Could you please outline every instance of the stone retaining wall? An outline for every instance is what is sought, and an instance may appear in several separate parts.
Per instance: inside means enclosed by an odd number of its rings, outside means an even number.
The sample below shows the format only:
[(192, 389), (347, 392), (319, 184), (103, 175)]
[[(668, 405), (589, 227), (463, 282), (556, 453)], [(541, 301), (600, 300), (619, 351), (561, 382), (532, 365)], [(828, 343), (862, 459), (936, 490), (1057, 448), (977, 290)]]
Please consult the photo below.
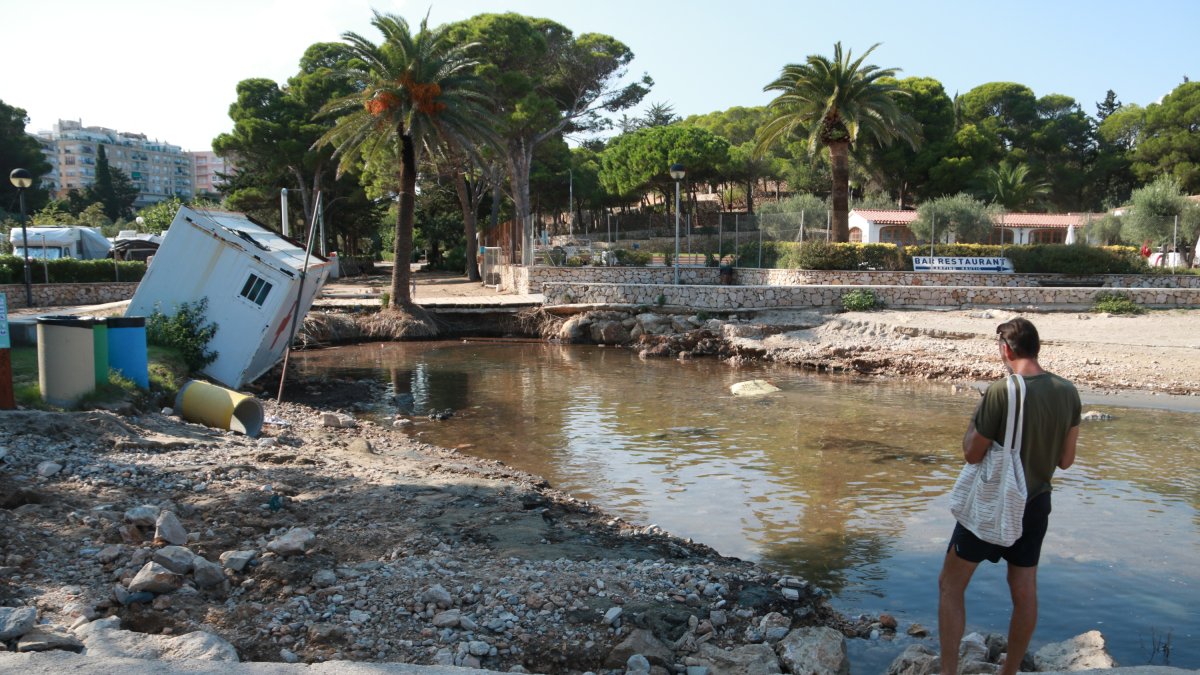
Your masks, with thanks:
[[(544, 284), (545, 306), (581, 304), (668, 306), (682, 306), (700, 310), (725, 311), (743, 309), (801, 308), (840, 306), (842, 297), (850, 289), (833, 285), (759, 286), (724, 286), (628, 284), (585, 284), (552, 282)], [(1104, 289), (1090, 288), (876, 285), (871, 287), (876, 297), (890, 307), (945, 307), (996, 306), (1013, 307), (1059, 305), (1090, 306)], [(1200, 288), (1172, 289), (1133, 288), (1121, 290), (1123, 294), (1147, 308), (1200, 307)]]
[[(1200, 288), (1200, 275), (1086, 275), (949, 273), (866, 271), (841, 271), (735, 268), (734, 285), (759, 286), (839, 285), (894, 286), (1013, 287), (1087, 286), (1113, 288)], [(502, 268), (502, 289), (518, 293), (539, 293), (543, 285), (549, 283), (614, 284), (674, 284), (674, 271), (672, 267), (526, 267), (509, 265)], [(681, 284), (718, 284), (719, 269), (711, 267), (680, 267)]]
[[(67, 306), (101, 304), (131, 299), (140, 282), (108, 282), (103, 283), (33, 284), (31, 288), (35, 307)], [(9, 309), (26, 308), (26, 293), (24, 284), (0, 284), (0, 292), (6, 295)]]

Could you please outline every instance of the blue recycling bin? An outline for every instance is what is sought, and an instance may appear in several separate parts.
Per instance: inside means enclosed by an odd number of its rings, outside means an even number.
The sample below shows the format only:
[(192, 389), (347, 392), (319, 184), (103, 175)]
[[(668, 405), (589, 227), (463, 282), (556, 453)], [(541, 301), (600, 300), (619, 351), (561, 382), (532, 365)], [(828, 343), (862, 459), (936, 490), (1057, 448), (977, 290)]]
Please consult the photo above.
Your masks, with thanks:
[(124, 377), (143, 389), (149, 389), (147, 345), (145, 323), (145, 317), (110, 317), (106, 319), (107, 325), (107, 351), (108, 367), (118, 372)]

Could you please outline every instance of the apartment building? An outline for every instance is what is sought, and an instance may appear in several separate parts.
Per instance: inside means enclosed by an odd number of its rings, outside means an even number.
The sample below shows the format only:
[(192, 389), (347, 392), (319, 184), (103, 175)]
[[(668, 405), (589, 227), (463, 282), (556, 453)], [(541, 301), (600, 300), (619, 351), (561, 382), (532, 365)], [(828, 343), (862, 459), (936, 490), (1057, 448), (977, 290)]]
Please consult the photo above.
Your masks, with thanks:
[(223, 181), (219, 174), (227, 175), (234, 170), (232, 163), (210, 151), (196, 151), (188, 153), (193, 160), (194, 178), (194, 192), (197, 196), (216, 195), (219, 187)]
[(42, 145), (45, 156), (54, 169), (54, 178), (42, 180), (48, 187), (52, 183), (55, 197), (64, 199), (71, 190), (84, 190), (94, 182), (97, 150), (103, 144), (110, 165), (125, 172), (140, 192), (133, 206), (136, 209), (174, 197), (190, 201), (195, 195), (193, 162), (191, 157), (178, 146), (156, 140), (148, 139), (145, 135), (92, 126), (84, 127), (81, 121), (59, 120), (50, 132), (39, 132), (36, 136)]

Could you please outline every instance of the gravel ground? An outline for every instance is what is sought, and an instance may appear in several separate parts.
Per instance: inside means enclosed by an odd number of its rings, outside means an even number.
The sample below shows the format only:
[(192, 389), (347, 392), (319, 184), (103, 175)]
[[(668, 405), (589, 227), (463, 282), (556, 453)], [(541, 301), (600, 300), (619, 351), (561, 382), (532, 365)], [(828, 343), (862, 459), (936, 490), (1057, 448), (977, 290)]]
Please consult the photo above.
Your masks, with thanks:
[[(827, 607), (823, 591), (794, 578), (781, 580), (759, 568), (650, 528), (630, 525), (550, 488), (538, 477), (408, 440), (400, 431), (340, 414), (335, 419), (301, 403), (270, 404), (264, 437), (254, 439), (193, 425), (160, 413), (15, 411), (0, 416), (0, 606), (35, 606), (42, 622), (65, 626), (116, 615), (127, 629), (165, 636), (207, 629), (232, 643), (243, 660), (316, 662), (336, 659), (420, 663), (550, 672), (625, 671), (621, 642), (650, 635), (666, 649), (662, 665), (678, 673), (705, 644), (732, 646), (761, 642), (775, 621), (787, 626), (828, 625), (853, 635), (881, 630), (879, 622), (863, 617), (850, 624)], [(357, 399), (370, 384), (347, 382), (307, 382), (304, 394), (333, 401)]]

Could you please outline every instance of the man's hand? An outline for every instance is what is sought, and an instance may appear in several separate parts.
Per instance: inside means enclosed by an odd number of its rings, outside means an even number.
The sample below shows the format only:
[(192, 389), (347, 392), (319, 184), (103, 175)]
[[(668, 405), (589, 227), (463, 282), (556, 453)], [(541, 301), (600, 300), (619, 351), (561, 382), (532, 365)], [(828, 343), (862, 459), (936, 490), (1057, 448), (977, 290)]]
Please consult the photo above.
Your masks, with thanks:
[(976, 464), (982, 461), (993, 441), (985, 437), (977, 432), (972, 419), (964, 436), (962, 443), (962, 448), (965, 461), (969, 464)]

